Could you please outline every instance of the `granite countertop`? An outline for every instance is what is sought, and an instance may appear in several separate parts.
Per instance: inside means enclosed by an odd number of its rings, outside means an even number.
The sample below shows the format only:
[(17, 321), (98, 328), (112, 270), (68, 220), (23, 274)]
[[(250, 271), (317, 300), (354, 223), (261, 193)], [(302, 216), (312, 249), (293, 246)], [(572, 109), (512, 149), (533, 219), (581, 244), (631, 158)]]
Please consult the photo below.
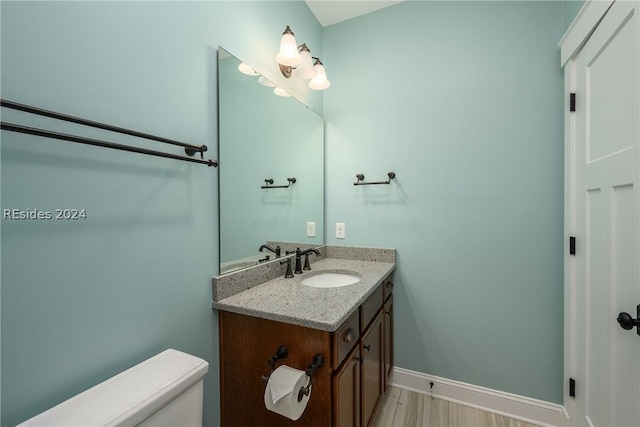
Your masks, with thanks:
[[(276, 278), (220, 300), (211, 302), (214, 309), (232, 312), (333, 332), (359, 307), (382, 281), (389, 274), (395, 269), (395, 262), (366, 261), (336, 258), (324, 258), (312, 264), (312, 270), (288, 279), (281, 277)], [(335, 288), (315, 288), (300, 284), (303, 279), (322, 270), (351, 271), (359, 273), (362, 277), (360, 281), (351, 285)]]

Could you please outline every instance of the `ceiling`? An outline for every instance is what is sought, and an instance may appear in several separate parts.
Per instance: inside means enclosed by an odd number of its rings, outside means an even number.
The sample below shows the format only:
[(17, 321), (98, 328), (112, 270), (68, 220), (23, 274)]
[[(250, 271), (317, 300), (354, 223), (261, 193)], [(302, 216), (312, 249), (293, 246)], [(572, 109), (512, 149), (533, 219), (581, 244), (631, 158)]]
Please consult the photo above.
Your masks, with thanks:
[(405, 0), (305, 0), (307, 5), (323, 27), (327, 26), (359, 16), (390, 6), (400, 3)]

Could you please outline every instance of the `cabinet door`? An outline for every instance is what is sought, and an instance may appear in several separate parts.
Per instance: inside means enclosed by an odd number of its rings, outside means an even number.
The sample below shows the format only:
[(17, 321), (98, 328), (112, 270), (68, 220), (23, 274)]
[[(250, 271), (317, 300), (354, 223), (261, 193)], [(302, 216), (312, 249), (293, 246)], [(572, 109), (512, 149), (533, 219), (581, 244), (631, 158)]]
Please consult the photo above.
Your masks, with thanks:
[(337, 371), (334, 377), (334, 421), (335, 427), (360, 427), (360, 401), (361, 397), (360, 390), (360, 372), (361, 366), (360, 347), (356, 346), (354, 350), (347, 356), (345, 361), (341, 368)]
[(373, 322), (363, 335), (361, 343), (362, 359), (362, 417), (364, 426), (369, 426), (372, 422), (376, 407), (383, 393), (383, 366), (384, 354), (383, 350), (384, 334), (382, 311), (379, 311)]
[(384, 357), (383, 390), (386, 390), (389, 384), (389, 378), (393, 364), (393, 295), (390, 295), (385, 303), (383, 317), (384, 315)]

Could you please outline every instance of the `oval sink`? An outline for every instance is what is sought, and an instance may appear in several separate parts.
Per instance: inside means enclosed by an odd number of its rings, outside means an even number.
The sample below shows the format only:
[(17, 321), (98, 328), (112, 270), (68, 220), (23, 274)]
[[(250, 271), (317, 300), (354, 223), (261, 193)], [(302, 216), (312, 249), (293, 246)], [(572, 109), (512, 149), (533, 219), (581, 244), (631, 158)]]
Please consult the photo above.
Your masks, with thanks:
[(356, 283), (363, 279), (361, 275), (355, 272), (333, 271), (327, 272), (319, 272), (305, 278), (301, 281), (302, 285), (319, 288), (333, 288), (351, 285)]

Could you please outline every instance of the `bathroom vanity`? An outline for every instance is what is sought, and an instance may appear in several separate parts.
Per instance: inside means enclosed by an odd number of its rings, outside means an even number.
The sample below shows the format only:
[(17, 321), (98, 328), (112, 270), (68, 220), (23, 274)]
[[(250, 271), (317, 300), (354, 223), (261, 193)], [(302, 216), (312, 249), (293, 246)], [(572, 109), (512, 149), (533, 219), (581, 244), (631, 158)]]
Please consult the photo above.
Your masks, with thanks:
[[(213, 308), (219, 310), (220, 368), (220, 401), (222, 426), (258, 425), (265, 426), (343, 426), (357, 427), (370, 425), (387, 384), (393, 356), (393, 293), (392, 273), (395, 267), (395, 250), (368, 250), (351, 252), (338, 248), (322, 247), (322, 258), (311, 265), (312, 270), (288, 279), (284, 278), (285, 266), (273, 262), (271, 268), (282, 269), (282, 275), (216, 301), (214, 296), (225, 294), (214, 285)], [(261, 378), (270, 374), (271, 368), (267, 362), (282, 344), (287, 347), (288, 356), (276, 362), (276, 366), (285, 365), (301, 370), (309, 368), (317, 354), (323, 354), (325, 364), (314, 371), (308, 404), (300, 419), (294, 421), (266, 409), (264, 402), (265, 383)], [(354, 273), (362, 277), (356, 283), (336, 288), (317, 288), (302, 284), (305, 278), (325, 272)]]

